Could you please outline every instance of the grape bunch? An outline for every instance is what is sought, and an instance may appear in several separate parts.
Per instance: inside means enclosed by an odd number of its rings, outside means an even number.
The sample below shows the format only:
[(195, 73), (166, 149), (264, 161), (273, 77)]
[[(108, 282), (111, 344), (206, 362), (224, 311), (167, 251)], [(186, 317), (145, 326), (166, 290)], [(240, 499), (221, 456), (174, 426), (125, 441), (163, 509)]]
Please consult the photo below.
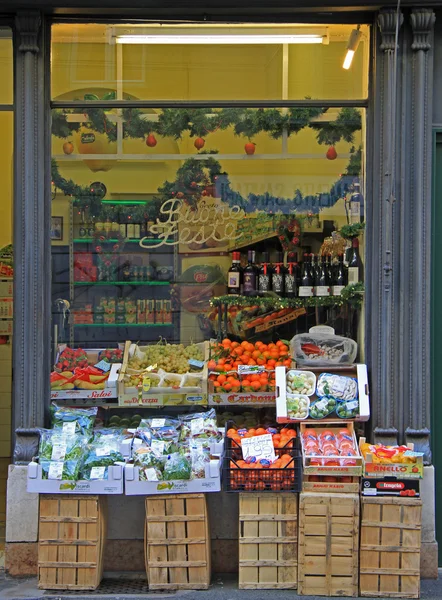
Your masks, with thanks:
[(204, 358), (200, 348), (195, 343), (186, 347), (182, 344), (156, 344), (147, 347), (142, 358), (135, 356), (129, 359), (128, 363), (128, 367), (135, 370), (143, 370), (148, 367), (156, 364), (158, 369), (162, 369), (168, 372), (173, 373), (183, 374), (189, 371), (188, 359), (202, 360)]

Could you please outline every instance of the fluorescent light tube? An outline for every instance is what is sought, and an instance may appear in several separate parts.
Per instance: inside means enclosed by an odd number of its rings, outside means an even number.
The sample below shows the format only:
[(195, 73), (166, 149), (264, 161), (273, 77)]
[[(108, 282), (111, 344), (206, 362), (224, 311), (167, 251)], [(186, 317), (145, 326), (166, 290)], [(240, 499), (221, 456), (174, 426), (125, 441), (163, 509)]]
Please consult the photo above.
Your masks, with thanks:
[(319, 35), (260, 35), (178, 35), (128, 35), (124, 34), (116, 36), (115, 41), (119, 44), (322, 44), (327, 36)]
[(359, 44), (362, 34), (359, 28), (352, 30), (347, 46), (347, 52), (344, 61), (343, 65), (343, 69), (348, 70), (350, 67)]

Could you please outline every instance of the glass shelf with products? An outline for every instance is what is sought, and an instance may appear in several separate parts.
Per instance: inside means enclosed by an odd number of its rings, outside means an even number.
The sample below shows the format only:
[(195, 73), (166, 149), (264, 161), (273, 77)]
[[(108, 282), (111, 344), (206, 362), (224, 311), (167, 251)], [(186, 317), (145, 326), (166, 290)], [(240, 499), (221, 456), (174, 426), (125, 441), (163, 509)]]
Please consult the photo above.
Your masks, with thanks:
[(163, 286), (167, 286), (172, 283), (168, 281), (75, 281), (73, 286), (100, 286), (104, 287), (109, 286)]

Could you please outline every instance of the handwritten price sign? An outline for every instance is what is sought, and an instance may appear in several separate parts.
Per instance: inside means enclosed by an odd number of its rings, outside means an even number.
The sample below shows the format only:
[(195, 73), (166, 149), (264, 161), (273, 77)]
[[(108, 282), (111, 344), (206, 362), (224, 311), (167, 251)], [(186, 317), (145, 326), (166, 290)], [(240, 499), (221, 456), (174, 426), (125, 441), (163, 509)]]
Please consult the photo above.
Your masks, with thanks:
[(266, 459), (273, 463), (276, 459), (272, 438), (271, 434), (264, 434), (266, 435), (256, 436), (252, 438), (243, 438), (241, 441), (241, 445), (243, 454), (243, 458), (246, 462), (249, 457), (258, 460)]

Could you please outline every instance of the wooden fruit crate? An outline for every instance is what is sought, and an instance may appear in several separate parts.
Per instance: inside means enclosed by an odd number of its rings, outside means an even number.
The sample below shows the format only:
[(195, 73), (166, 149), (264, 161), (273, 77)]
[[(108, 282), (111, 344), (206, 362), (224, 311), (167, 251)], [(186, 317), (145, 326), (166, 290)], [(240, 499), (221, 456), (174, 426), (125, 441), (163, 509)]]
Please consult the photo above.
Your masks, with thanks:
[(298, 593), (304, 595), (345, 596), (358, 596), (359, 510), (359, 494), (334, 494), (301, 493), (299, 515), (299, 546)]
[(210, 552), (210, 539), (206, 498), (204, 494), (172, 494), (174, 495), (151, 496), (146, 498), (145, 558), (149, 590), (190, 590), (209, 589), (211, 575)]
[(339, 476), (336, 477), (332, 476), (316, 476), (304, 475), (302, 489), (303, 492), (330, 493), (359, 493), (360, 489), (360, 477), (344, 476), (345, 477)]
[(281, 493), (240, 493), (239, 510), (240, 529), (239, 538), (239, 589), (296, 589), (297, 583), (298, 495), (293, 493)]
[(106, 537), (106, 518), (107, 500), (105, 496), (55, 495), (40, 495), (38, 559), (38, 587), (42, 589), (77, 590), (93, 590), (97, 588), (102, 578), (104, 545)]
[(372, 597), (411, 598), (420, 598), (420, 568), (421, 522), (422, 503), (420, 499), (385, 497), (364, 497), (361, 501), (362, 516), (361, 523), (360, 570), (360, 595)]

